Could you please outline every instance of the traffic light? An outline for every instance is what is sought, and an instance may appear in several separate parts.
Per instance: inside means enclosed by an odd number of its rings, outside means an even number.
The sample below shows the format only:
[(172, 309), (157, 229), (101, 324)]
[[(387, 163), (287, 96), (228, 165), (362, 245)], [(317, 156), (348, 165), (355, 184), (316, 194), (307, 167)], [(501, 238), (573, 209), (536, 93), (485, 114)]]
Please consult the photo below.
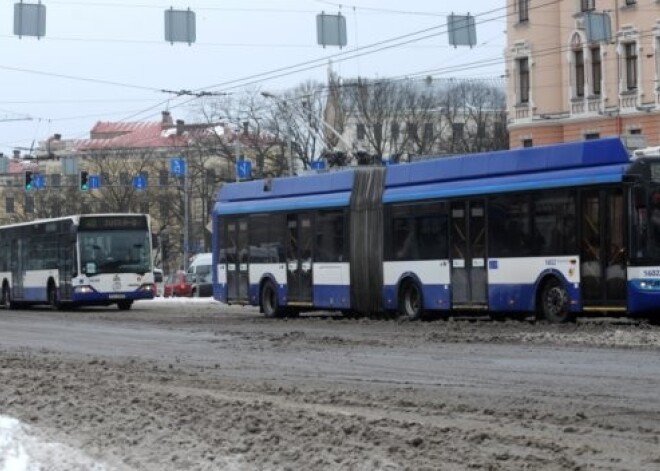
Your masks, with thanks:
[(81, 171), (80, 174), (80, 190), (82, 191), (86, 191), (89, 189), (88, 182), (88, 172), (86, 171)]
[(32, 190), (33, 186), (33, 172), (28, 170), (29, 171), (25, 171), (25, 184), (24, 186), (26, 191), (28, 191)]

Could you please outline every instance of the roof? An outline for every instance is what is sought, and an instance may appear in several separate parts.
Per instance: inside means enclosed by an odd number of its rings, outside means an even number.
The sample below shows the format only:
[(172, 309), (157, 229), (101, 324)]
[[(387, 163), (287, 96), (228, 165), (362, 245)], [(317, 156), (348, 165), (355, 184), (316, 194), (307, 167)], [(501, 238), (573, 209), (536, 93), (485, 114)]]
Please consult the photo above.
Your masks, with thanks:
[(191, 135), (187, 130), (178, 134), (176, 126), (164, 125), (159, 121), (157, 122), (97, 122), (90, 132), (93, 138), (84, 140), (77, 140), (75, 146), (79, 150), (126, 149), (154, 149), (168, 147), (186, 146), (191, 141)]

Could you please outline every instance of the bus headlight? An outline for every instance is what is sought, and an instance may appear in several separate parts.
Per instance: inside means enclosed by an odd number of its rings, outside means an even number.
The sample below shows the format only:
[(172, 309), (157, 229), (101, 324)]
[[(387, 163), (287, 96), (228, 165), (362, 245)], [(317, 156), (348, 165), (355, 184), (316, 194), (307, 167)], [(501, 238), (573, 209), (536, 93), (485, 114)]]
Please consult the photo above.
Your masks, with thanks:
[(83, 286), (78, 286), (74, 287), (74, 293), (77, 294), (89, 294), (95, 292), (95, 291), (91, 286), (85, 285)]

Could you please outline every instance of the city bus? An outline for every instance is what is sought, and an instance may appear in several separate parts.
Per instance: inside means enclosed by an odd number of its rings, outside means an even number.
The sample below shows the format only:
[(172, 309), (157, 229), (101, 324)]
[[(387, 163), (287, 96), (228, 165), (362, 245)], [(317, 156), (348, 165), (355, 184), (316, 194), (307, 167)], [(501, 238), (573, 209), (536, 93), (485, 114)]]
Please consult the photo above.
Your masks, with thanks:
[(76, 215), (0, 226), (0, 304), (6, 309), (41, 304), (57, 308), (90, 305), (117, 305), (120, 310), (129, 310), (135, 300), (153, 298), (154, 279), (152, 261), (152, 241), (149, 216), (141, 214), (100, 214), (96, 215)]
[(268, 316), (327, 309), (368, 313), (389, 311), (414, 320), (427, 313), (489, 312), (493, 317), (534, 314), (551, 322), (565, 322), (583, 314), (651, 315), (660, 308), (660, 155), (657, 150), (629, 153), (618, 137), (557, 145), (437, 158), (383, 167), (357, 167), (321, 174), (226, 184), (219, 190), (213, 213), (214, 298), (224, 303), (257, 305)]

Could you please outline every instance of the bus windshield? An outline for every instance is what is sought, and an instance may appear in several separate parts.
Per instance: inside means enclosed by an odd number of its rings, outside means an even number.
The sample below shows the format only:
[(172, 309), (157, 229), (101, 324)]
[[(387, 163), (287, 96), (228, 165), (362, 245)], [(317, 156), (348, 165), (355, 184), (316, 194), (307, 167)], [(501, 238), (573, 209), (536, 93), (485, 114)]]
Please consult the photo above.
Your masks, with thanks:
[(81, 272), (88, 275), (114, 273), (145, 273), (150, 271), (150, 241), (148, 231), (140, 230), (114, 230), (112, 231), (89, 231), (79, 232), (79, 239), (81, 258)]
[(655, 187), (646, 192), (640, 189), (636, 192), (635, 199), (634, 232), (635, 254), (637, 258), (646, 260), (650, 262), (660, 260), (660, 187)]

